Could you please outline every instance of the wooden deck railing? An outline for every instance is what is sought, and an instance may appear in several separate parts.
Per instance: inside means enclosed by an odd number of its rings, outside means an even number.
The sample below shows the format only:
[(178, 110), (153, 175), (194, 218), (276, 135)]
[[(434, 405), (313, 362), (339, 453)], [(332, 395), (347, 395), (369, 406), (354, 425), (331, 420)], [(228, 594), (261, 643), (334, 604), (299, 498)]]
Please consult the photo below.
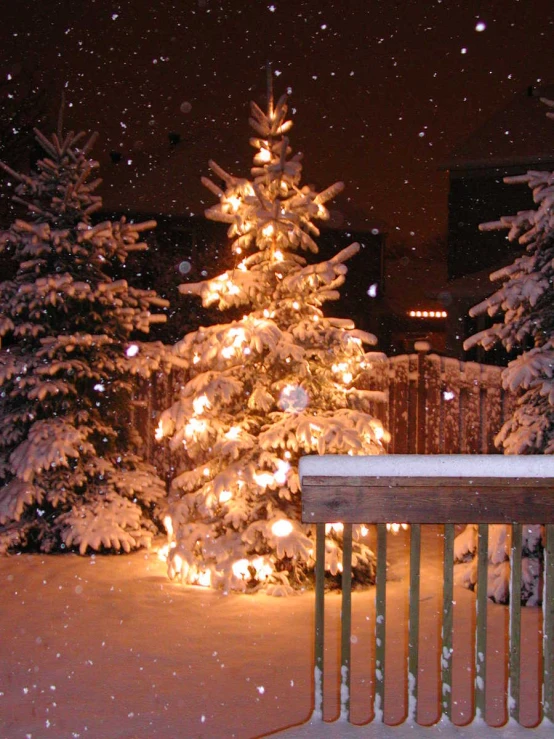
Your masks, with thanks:
[[(542, 731), (548, 723), (547, 735), (554, 735), (554, 684), (554, 456), (512, 457), (493, 455), (388, 455), (372, 457), (326, 456), (302, 458), (300, 462), (302, 488), (303, 522), (316, 524), (315, 708), (311, 723), (323, 719), (324, 650), (325, 640), (324, 617), (325, 524), (340, 522), (344, 523), (341, 629), (341, 719), (350, 720), (351, 682), (351, 616), (352, 524), (377, 524), (377, 559), (375, 625), (375, 660), (373, 702), (374, 722), (382, 722), (386, 700), (385, 688), (387, 623), (386, 616), (386, 522), (399, 521), (411, 523), (410, 545), (409, 621), (407, 675), (408, 697), (407, 723), (415, 723), (418, 698), (420, 560), (421, 524), (444, 524), (444, 580), (442, 605), (441, 692), (441, 715), (448, 723), (452, 715), (453, 592), (453, 548), (455, 523), (478, 523), (478, 568), (476, 609), (474, 684), (474, 716), (484, 720), (486, 698), (487, 582), (488, 523), (504, 523), (512, 525), (511, 564), (511, 593), (520, 593), (521, 582), (522, 525), (536, 523), (544, 524), (546, 537), (544, 573), (542, 659)], [(512, 597), (510, 605), (508, 647), (509, 675), (506, 699), (506, 715), (519, 724), (520, 710), (520, 642), (521, 598)]]

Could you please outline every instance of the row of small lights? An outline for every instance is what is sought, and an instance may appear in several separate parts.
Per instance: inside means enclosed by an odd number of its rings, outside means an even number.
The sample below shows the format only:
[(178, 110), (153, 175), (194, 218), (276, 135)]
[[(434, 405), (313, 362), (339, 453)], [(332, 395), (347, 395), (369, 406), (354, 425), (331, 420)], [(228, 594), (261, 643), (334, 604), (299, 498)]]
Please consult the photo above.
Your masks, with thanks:
[(446, 318), (448, 315), (446, 311), (419, 311), (412, 310), (408, 312), (410, 317), (437, 318)]

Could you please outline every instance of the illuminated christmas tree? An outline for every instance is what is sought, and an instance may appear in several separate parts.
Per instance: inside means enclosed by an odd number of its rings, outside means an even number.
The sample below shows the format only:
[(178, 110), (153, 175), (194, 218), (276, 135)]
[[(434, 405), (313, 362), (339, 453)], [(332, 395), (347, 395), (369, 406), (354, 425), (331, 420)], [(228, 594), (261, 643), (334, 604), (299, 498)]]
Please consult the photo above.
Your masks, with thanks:
[(0, 242), (13, 264), (13, 277), (0, 283), (0, 445), (0, 550), (28, 548), (49, 551), (78, 547), (80, 552), (111, 549), (127, 551), (148, 544), (156, 528), (152, 520), (155, 504), (166, 495), (164, 483), (136, 451), (141, 441), (129, 423), (135, 379), (159, 368), (164, 347), (132, 340), (136, 332), (147, 333), (151, 324), (166, 319), (150, 311), (166, 305), (154, 292), (130, 288), (124, 279), (114, 279), (130, 252), (146, 248), (139, 240), (141, 232), (155, 224), (105, 221), (92, 226), (91, 216), (102, 207), (101, 197), (93, 194), (100, 180), (89, 181), (98, 164), (88, 157), (94, 136), (81, 146), (84, 134), (62, 136), (61, 123), (58, 132), (49, 139), (35, 132), (45, 156), (30, 175), (21, 175), (2, 165), (17, 186), (15, 198), (27, 218), (16, 220)]
[[(384, 400), (381, 394), (359, 386), (382, 355), (365, 352), (363, 346), (377, 343), (375, 337), (356, 329), (351, 320), (325, 317), (321, 305), (337, 299), (347, 271), (344, 262), (360, 248), (354, 243), (323, 263), (309, 264), (299, 251), (318, 252), (314, 238), (320, 233), (311, 220), (329, 218), (325, 204), (343, 189), (340, 182), (319, 193), (301, 183), (301, 155), (292, 155), (286, 135), (293, 123), (286, 120), (286, 99), (281, 97), (275, 108), (270, 100), (266, 114), (253, 102), (250, 123), (257, 136), (249, 141), (256, 151), (251, 180), (233, 177), (212, 161), (210, 166), (224, 190), (207, 178), (202, 181), (220, 201), (206, 212), (208, 218), (228, 223), (236, 267), (206, 281), (180, 286), (181, 293), (200, 295), (205, 306), (244, 309), (242, 318), (188, 333), (174, 348), (175, 357), (185, 369), (186, 380), (175, 403), (161, 415), (157, 438), (170, 437), (172, 449), (185, 449), (186, 465), (172, 482), (167, 526), (170, 536), (169, 573), (188, 582), (246, 591), (262, 587), (276, 595), (302, 585), (313, 564), (313, 531), (300, 520), (300, 489), (297, 469), (298, 457), (308, 454), (381, 454), (386, 435), (379, 420), (369, 414), (370, 404)], [(355, 573), (361, 582), (372, 580), (375, 558), (364, 540), (366, 529), (356, 530)], [(340, 570), (341, 536), (338, 524), (327, 539), (327, 567), (334, 575)]]

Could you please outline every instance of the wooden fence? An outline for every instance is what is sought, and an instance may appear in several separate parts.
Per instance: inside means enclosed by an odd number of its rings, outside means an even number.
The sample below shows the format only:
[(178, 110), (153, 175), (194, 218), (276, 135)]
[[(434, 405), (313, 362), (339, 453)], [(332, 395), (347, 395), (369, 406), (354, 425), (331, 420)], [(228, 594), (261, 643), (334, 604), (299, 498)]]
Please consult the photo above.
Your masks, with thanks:
[[(392, 436), (387, 451), (392, 454), (481, 454), (498, 452), (493, 439), (513, 409), (514, 397), (503, 390), (501, 382), (502, 368), (454, 359), (420, 351), (413, 354), (392, 357), (375, 364), (368, 379), (367, 388), (384, 391), (388, 399), (386, 403), (374, 403), (371, 412), (382, 421)], [(159, 413), (170, 406), (178, 395), (181, 381), (178, 371), (167, 375), (161, 373), (152, 378), (142, 390), (139, 406), (134, 415), (134, 422), (144, 442), (144, 454), (168, 480), (173, 477), (174, 469), (180, 465), (177, 455), (169, 455), (166, 446), (157, 444), (154, 438)]]
[(494, 438), (504, 422), (511, 414), (515, 398), (502, 389), (501, 377), (503, 368), (458, 360), (421, 351), (417, 353), (388, 358), (382, 365), (376, 367), (376, 377), (372, 386), (387, 393), (388, 402), (380, 407), (376, 405), (374, 411), (392, 435), (387, 451), (392, 454), (481, 454), (498, 452), (494, 444)]

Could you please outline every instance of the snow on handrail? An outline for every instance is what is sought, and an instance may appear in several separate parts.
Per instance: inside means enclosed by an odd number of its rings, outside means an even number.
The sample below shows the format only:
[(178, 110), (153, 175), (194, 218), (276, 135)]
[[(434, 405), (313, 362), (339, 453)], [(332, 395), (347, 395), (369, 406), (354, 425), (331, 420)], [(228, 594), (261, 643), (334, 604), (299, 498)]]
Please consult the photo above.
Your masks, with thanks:
[(381, 455), (361, 456), (339, 455), (314, 455), (300, 458), (299, 473), (301, 481), (305, 476), (344, 477), (376, 477), (383, 476), (406, 477), (462, 477), (473, 478), (486, 477), (509, 478), (543, 478), (554, 477), (554, 455), (529, 455), (525, 456), (505, 455)]

